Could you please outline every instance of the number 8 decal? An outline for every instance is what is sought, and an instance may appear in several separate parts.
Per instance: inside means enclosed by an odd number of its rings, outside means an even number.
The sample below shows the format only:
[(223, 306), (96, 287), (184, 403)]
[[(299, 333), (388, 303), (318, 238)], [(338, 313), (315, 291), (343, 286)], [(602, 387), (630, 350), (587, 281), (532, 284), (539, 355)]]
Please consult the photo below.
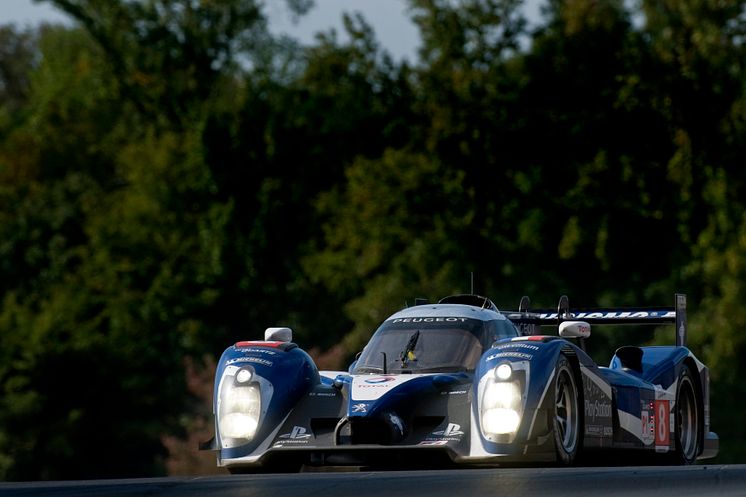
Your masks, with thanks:
[(670, 435), (669, 428), (670, 420), (669, 401), (665, 400), (655, 400), (656, 412), (656, 438), (655, 442), (656, 446), (669, 446), (670, 440)]

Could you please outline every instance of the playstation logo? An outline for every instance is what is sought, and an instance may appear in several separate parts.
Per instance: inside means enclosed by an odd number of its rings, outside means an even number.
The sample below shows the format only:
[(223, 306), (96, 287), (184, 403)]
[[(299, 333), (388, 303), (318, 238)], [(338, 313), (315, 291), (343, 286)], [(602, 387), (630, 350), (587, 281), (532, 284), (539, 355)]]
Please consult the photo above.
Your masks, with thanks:
[(453, 436), (463, 435), (465, 433), (461, 429), (461, 425), (453, 423), (449, 423), (445, 430), (433, 432), (433, 435), (448, 437)]
[(291, 433), (287, 433), (279, 436), (279, 438), (296, 440), (299, 439), (305, 439), (310, 437), (311, 435), (307, 432), (306, 428), (298, 426), (294, 426)]

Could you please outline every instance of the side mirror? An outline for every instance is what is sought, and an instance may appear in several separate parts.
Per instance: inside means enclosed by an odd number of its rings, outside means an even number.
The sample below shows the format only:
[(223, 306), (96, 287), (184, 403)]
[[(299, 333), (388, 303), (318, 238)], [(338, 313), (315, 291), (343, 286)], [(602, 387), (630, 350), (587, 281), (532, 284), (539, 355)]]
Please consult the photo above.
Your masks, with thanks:
[(292, 329), (285, 327), (275, 327), (271, 328), (267, 328), (265, 332), (264, 340), (269, 341), (292, 342)]
[(591, 327), (589, 323), (581, 321), (565, 321), (559, 324), (559, 336), (566, 338), (588, 338), (591, 333)]

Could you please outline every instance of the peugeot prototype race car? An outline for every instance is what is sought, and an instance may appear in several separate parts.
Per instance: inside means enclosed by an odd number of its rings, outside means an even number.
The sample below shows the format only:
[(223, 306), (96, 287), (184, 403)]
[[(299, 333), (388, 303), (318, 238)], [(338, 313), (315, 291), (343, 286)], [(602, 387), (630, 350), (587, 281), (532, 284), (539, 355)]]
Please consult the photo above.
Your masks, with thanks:
[[(571, 313), (565, 296), (556, 311), (530, 311), (525, 296), (518, 311), (500, 312), (488, 298), (474, 295), (449, 296), (436, 304), (420, 304), (397, 312), (383, 322), (348, 371), (319, 371), (310, 356), (293, 343), (290, 328), (268, 328), (262, 341), (241, 341), (225, 350), (217, 366), (214, 394), (215, 437), (201, 447), (216, 451), (218, 464), (233, 472), (293, 470), (311, 466), (403, 467), (414, 463), (477, 466), (521, 462), (576, 463), (583, 454), (590, 460), (609, 453), (614, 461), (630, 463), (655, 460), (686, 465), (718, 454), (718, 436), (710, 431), (709, 370), (686, 347), (686, 298), (677, 294), (675, 307), (650, 309), (597, 309)], [(584, 349), (593, 324), (671, 324), (676, 326), (675, 346), (620, 347), (607, 367), (597, 366)], [(539, 334), (542, 326), (554, 326), (554, 335)]]

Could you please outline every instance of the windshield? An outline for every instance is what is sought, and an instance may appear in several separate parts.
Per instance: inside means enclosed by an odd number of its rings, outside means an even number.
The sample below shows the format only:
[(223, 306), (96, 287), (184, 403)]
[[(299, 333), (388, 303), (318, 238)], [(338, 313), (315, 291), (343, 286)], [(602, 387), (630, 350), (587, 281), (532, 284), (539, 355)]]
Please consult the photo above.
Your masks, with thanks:
[(384, 322), (371, 339), (363, 351), (355, 366), (354, 373), (416, 373), (473, 371), (483, 352), (487, 348), (497, 339), (517, 335), (515, 328), (511, 325), (496, 321), (485, 322), (480, 320), (458, 317), (418, 318), (399, 318)]

